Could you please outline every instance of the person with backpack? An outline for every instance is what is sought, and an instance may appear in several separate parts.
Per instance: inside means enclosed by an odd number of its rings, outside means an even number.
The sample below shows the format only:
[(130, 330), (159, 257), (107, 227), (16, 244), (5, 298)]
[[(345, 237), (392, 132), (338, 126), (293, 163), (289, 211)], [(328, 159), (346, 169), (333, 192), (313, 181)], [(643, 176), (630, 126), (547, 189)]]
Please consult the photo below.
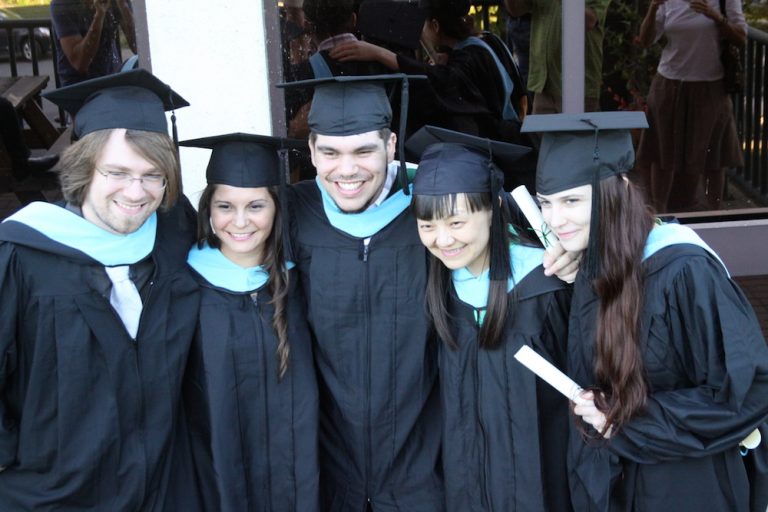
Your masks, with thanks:
[[(520, 107), (520, 99), (525, 97), (525, 88), (509, 51), (501, 40), (490, 34), (475, 35), (471, 19), (467, 15), (470, 5), (469, 0), (423, 0), (421, 6), (427, 13), (421, 38), (425, 52), (429, 55), (432, 65), (363, 41), (352, 41), (335, 46), (329, 53), (332, 58), (340, 62), (355, 61), (376, 61), (393, 71), (428, 76), (427, 83), (413, 85), (412, 110), (409, 114), (412, 130), (427, 124), (495, 140), (528, 145), (527, 139), (518, 132), (525, 109)], [(520, 184), (511, 182), (504, 185)]]

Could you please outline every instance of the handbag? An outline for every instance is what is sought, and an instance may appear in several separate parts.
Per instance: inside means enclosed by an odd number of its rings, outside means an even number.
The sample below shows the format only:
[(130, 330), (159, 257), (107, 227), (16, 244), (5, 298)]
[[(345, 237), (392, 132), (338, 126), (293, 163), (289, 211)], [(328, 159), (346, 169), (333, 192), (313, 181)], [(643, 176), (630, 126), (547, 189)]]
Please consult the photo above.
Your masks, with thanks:
[[(721, 52), (720, 56), (724, 71), (724, 75), (723, 80), (726, 92), (730, 94), (743, 92), (744, 82), (744, 71), (741, 52), (740, 48), (725, 38), (721, 40)], [(720, 9), (723, 16), (726, 16), (725, 5), (725, 0), (720, 0)]]

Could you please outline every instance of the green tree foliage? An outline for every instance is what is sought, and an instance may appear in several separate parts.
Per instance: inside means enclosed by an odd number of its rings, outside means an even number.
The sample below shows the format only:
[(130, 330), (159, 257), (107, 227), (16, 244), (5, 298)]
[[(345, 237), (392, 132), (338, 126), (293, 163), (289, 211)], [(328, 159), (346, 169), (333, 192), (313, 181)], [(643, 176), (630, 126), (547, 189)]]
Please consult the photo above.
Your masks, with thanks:
[(638, 42), (637, 35), (648, 6), (649, 0), (613, 0), (610, 5), (606, 21), (606, 32), (603, 47), (604, 54), (603, 69), (604, 86), (601, 102), (605, 110), (645, 110), (645, 101), (652, 78), (655, 73), (661, 51), (661, 44), (656, 44), (644, 49)]

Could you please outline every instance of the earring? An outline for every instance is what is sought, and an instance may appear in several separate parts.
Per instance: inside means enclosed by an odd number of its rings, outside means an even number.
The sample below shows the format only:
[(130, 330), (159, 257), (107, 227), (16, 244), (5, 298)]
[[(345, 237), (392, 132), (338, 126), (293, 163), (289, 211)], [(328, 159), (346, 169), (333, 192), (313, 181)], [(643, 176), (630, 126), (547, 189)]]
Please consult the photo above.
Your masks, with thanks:
[(209, 217), (209, 223), (211, 228), (212, 234), (216, 235), (216, 233), (215, 229), (213, 225), (212, 219), (213, 218)]

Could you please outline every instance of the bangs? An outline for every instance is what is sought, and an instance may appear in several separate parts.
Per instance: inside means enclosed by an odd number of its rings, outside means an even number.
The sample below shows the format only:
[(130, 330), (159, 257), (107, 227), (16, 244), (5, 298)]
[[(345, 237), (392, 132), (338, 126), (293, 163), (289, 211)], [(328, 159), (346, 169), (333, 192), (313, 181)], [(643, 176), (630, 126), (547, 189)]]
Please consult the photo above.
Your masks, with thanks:
[[(412, 201), (411, 207), (414, 215), (417, 219), (428, 220), (447, 218), (456, 214), (456, 207), (458, 194), (448, 194), (439, 196), (425, 195), (414, 195)], [(468, 193), (463, 195), (465, 196), (467, 205), (470, 213), (491, 209), (490, 193)]]

